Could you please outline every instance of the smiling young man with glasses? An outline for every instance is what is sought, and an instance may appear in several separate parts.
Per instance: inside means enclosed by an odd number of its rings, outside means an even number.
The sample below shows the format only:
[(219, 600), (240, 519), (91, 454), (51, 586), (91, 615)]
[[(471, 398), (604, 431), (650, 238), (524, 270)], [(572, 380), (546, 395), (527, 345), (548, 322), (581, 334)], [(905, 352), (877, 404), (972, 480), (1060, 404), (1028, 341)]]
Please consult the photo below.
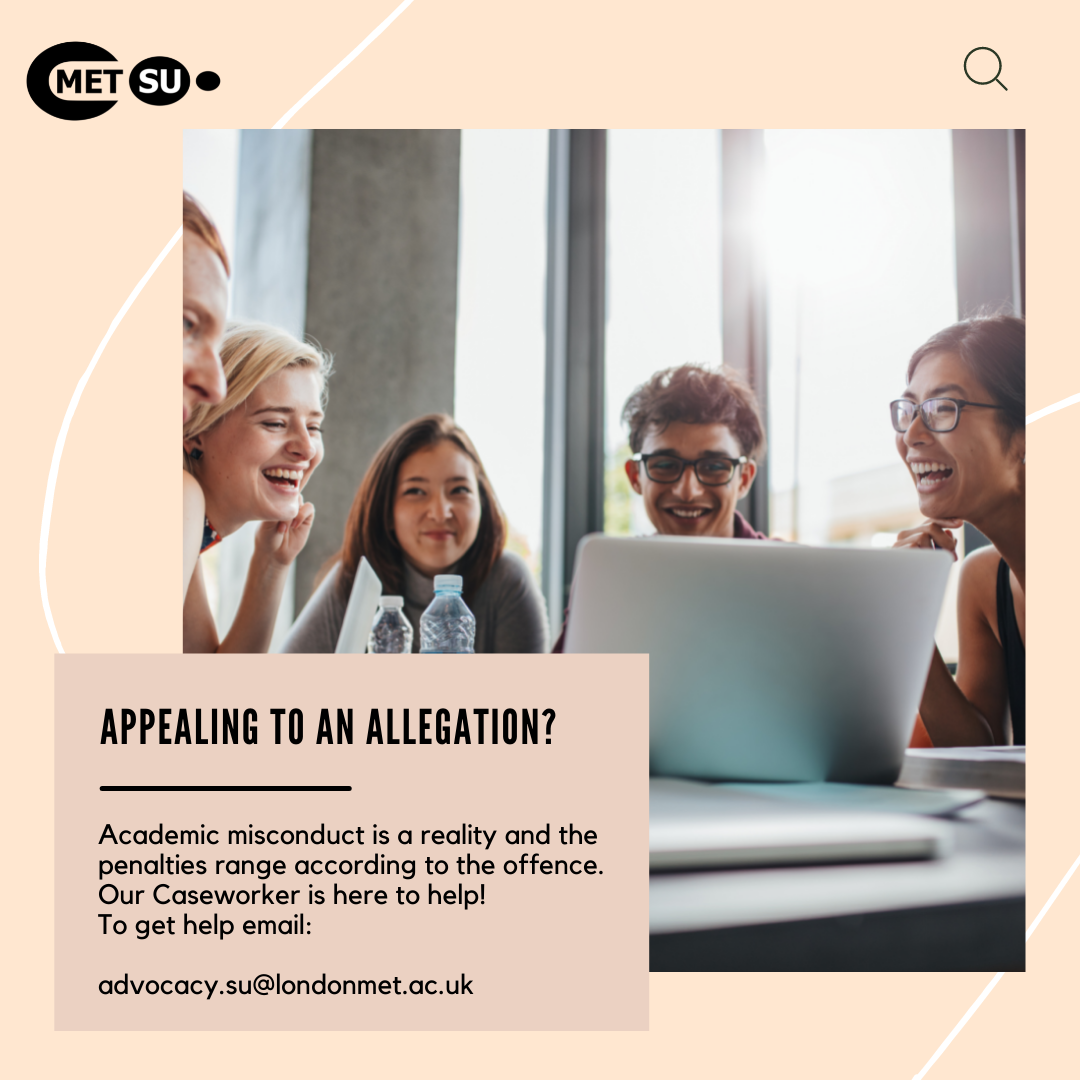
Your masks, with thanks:
[[(755, 531), (735, 507), (749, 491), (756, 475), (756, 460), (764, 450), (765, 436), (757, 400), (747, 382), (733, 369), (685, 365), (660, 371), (631, 394), (622, 411), (633, 455), (624, 465), (632, 488), (643, 497), (647, 516), (660, 535), (671, 535), (766, 540), (765, 534)], [(552, 651), (562, 652), (563, 633)]]
[(748, 384), (734, 371), (686, 365), (661, 371), (631, 394), (622, 413), (629, 430), (632, 455), (625, 467), (632, 488), (643, 497), (648, 518), (660, 534), (765, 540), (765, 535), (754, 530), (735, 507), (749, 491), (756, 475), (756, 460), (764, 447), (764, 431), (757, 402)]

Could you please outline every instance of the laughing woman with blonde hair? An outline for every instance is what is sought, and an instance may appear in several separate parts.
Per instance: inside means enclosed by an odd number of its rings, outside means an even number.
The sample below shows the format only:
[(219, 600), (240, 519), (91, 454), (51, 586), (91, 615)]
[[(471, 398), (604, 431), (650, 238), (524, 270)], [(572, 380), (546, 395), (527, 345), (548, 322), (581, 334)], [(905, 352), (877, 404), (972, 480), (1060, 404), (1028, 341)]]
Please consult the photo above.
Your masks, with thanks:
[[(183, 566), (184, 604), (183, 631), (185, 652), (267, 652), (289, 568), (307, 541), (315, 511), (300, 494), (323, 457), (321, 427), (331, 360), (322, 350), (272, 326), (250, 323), (229, 325), (221, 351), (227, 390), (223, 401), (196, 405), (184, 427), (183, 505), (184, 509)], [(261, 521), (239, 609), (228, 633), (220, 641), (206, 595), (199, 556), (249, 521)]]

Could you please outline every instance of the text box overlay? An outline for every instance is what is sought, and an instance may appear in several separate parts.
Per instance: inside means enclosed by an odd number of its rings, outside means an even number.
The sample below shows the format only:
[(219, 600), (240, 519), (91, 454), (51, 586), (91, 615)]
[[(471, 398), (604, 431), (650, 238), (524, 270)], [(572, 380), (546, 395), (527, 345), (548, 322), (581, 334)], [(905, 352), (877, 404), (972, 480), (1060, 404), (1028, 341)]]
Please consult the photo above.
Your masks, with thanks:
[(56, 1028), (101, 1030), (645, 1030), (648, 1026), (648, 661), (639, 656), (68, 656), (56, 658)]

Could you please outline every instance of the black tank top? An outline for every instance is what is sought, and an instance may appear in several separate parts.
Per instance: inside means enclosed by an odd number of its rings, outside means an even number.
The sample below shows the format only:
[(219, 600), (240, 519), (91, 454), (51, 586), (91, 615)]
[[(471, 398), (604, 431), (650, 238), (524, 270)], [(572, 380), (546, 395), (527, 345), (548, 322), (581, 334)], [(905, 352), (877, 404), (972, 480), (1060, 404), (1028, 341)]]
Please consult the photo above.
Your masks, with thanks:
[(1025, 716), (1025, 647), (1019, 631), (1010, 581), (1010, 571), (1005, 559), (1000, 559), (997, 578), (997, 614), (999, 635), (1004, 654), (1008, 695), (1013, 727), (1013, 741), (1015, 745), (1026, 745)]

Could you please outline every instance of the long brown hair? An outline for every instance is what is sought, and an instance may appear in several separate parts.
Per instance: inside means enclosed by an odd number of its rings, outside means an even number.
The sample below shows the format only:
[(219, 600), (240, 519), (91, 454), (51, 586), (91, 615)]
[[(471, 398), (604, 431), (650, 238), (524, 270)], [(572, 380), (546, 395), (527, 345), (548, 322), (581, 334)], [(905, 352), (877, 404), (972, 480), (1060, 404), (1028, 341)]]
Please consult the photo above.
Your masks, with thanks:
[(448, 414), (430, 414), (406, 423), (390, 436), (378, 450), (359, 487), (347, 520), (342, 549), (328, 560), (327, 568), (340, 560), (341, 568), (336, 585), (341, 599), (347, 601), (361, 557), (365, 557), (381, 580), (385, 594), (403, 594), (405, 558), (401, 547), (392, 530), (398, 474), (402, 463), (411, 455), (444, 440), (452, 442), (472, 460), (476, 470), (481, 508), (479, 531), (472, 545), (459, 562), (457, 569), (463, 578), (463, 595), (468, 602), (495, 565), (506, 543), (507, 529), (502, 511), (475, 447), (465, 433)]

